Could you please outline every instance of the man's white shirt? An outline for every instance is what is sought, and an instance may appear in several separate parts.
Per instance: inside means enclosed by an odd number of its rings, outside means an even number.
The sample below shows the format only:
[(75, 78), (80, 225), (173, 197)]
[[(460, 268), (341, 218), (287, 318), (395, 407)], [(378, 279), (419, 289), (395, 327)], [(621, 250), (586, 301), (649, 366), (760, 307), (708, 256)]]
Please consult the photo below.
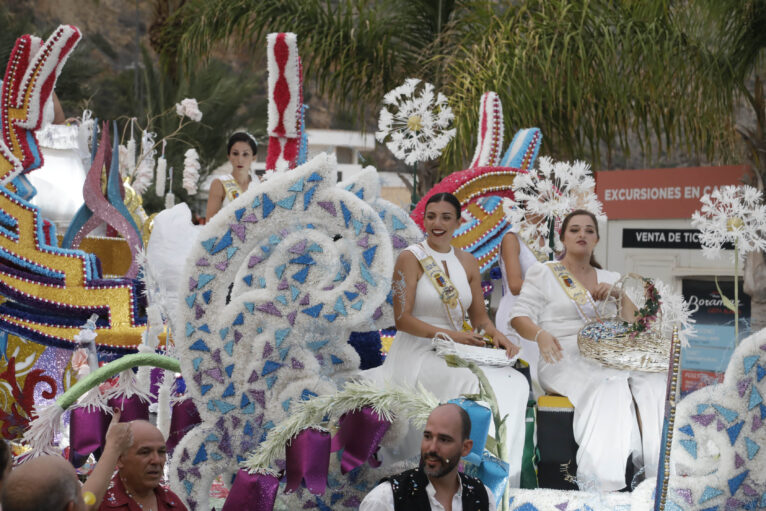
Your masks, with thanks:
[[(389, 482), (385, 482), (378, 485), (369, 492), (360, 505), (359, 511), (392, 511), (394, 508), (394, 499), (392, 486)], [(432, 511), (443, 511), (445, 508), (435, 499), (435, 489), (430, 481), (426, 487), (426, 492)], [(462, 511), (462, 491), (463, 493), (462, 481), (458, 477), (458, 489), (452, 500), (452, 511)], [(496, 511), (495, 498), (490, 489), (485, 484), (488, 500), (488, 511)]]

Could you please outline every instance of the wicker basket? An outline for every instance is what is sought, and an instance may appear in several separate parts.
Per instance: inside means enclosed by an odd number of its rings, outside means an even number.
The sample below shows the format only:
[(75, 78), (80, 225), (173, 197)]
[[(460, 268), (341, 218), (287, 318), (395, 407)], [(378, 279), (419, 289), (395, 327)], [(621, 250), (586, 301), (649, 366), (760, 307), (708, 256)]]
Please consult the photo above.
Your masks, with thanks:
[[(578, 334), (578, 346), (582, 355), (607, 367), (623, 370), (654, 372), (667, 371), (670, 357), (670, 339), (663, 339), (657, 332), (650, 328), (640, 332), (634, 332), (630, 330), (631, 325), (620, 318), (620, 304), (617, 300), (617, 312), (616, 316), (594, 320), (586, 324)], [(633, 278), (644, 280), (639, 276), (631, 273), (618, 281), (612, 287), (623, 287), (626, 279)], [(645, 291), (650, 284), (644, 281)]]
[(512, 366), (518, 358), (518, 354), (511, 358), (507, 358), (505, 349), (500, 349), (467, 345), (454, 342), (450, 336), (440, 332), (432, 340), (432, 345), (439, 356), (444, 357), (448, 355), (455, 355), (463, 359), (477, 364), (483, 366), (494, 366), (499, 367)]

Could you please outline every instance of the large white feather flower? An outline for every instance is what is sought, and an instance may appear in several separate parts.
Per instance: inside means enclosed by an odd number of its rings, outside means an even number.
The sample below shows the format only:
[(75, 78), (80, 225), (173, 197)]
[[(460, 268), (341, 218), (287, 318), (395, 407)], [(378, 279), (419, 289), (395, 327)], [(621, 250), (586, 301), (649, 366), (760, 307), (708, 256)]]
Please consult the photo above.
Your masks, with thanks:
[(712, 259), (719, 256), (724, 245), (728, 243), (735, 245), (741, 263), (747, 253), (760, 250), (766, 250), (766, 205), (764, 205), (762, 193), (752, 186), (743, 185), (737, 186), (729, 185), (715, 189), (701, 198), (702, 207), (692, 214), (692, 226), (701, 231), (700, 240), (705, 257)]
[(190, 148), (185, 153), (182, 185), (189, 195), (193, 195), (197, 193), (197, 183), (199, 179), (199, 171), (201, 167), (199, 161), (199, 156), (197, 152), (194, 148)]
[[(524, 240), (536, 246), (540, 237), (546, 240), (544, 251), (549, 254), (554, 251), (561, 251), (563, 247), (558, 237), (561, 222), (568, 213), (577, 209), (584, 209), (594, 214), (600, 222), (606, 220), (602, 205), (595, 194), (595, 182), (591, 174), (589, 164), (578, 160), (572, 164), (565, 162), (555, 162), (548, 156), (538, 159), (538, 170), (531, 169), (528, 173), (516, 175), (512, 186), (517, 207), (507, 211), (510, 223), (520, 226), (520, 234)], [(552, 222), (554, 227), (553, 241), (550, 238)]]
[(660, 312), (658, 320), (651, 326), (655, 329), (659, 331), (663, 338), (667, 339), (671, 338), (674, 327), (678, 326), (679, 338), (683, 346), (689, 346), (688, 339), (696, 334), (696, 330), (694, 325), (696, 321), (692, 316), (696, 309), (692, 310), (689, 304), (680, 293), (675, 293), (670, 286), (659, 280), (654, 280), (654, 284), (660, 296)]
[(417, 79), (409, 78), (404, 84), (388, 92), (384, 97), (378, 124), (378, 130), (375, 135), (378, 141), (385, 144), (398, 159), (404, 160), (406, 164), (411, 165), (437, 158), (455, 134), (456, 130), (450, 127), (454, 116), (445, 96), (441, 93), (436, 93), (432, 84)]
[(185, 116), (190, 118), (192, 121), (197, 122), (201, 121), (203, 115), (199, 108), (197, 100), (194, 98), (186, 98), (175, 105), (177, 115), (182, 118)]

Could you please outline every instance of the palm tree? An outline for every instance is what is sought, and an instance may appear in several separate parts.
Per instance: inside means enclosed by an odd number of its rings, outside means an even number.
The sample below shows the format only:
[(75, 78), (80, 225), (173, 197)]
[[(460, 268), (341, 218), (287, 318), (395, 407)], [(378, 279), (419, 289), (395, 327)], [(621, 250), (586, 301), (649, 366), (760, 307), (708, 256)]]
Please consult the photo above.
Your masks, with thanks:
[(441, 172), (462, 168), (471, 154), (480, 95), (487, 90), (499, 92), (505, 106), (508, 135), (521, 126), (539, 126), (545, 135), (546, 151), (560, 157), (585, 157), (611, 168), (611, 156), (637, 149), (655, 157), (679, 145), (710, 160), (730, 153), (733, 146), (731, 96), (721, 91), (713, 77), (706, 78), (694, 69), (699, 52), (676, 27), (669, 1), (637, 2), (538, 0), (503, 5), (494, 1), (342, 0), (191, 0), (175, 13), (172, 24), (188, 62), (207, 56), (216, 43), (257, 45), (267, 31), (293, 31), (300, 35), (305, 74), (319, 84), (320, 91), (341, 105), (350, 105), (363, 113), (378, 105), (383, 94), (411, 75), (438, 84), (451, 98), (459, 134), (442, 159)]

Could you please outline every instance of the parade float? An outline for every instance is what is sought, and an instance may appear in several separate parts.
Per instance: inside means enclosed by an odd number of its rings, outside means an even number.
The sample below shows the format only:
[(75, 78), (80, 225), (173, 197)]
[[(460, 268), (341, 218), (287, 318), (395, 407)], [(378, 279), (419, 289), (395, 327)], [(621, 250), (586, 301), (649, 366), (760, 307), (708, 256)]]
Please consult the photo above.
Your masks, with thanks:
[[(185, 259), (176, 300), (166, 304), (165, 284), (144, 253), (143, 219), (126, 205), (130, 196), (120, 176), (120, 140), (108, 122), (93, 132), (91, 165), (83, 187), (84, 203), (61, 238), (30, 201), (35, 191), (25, 176), (42, 164), (35, 133), (61, 67), (81, 36), (75, 27), (61, 27), (45, 42), (29, 35), (19, 39), (8, 64), (2, 88), (0, 156), (0, 292), (0, 328), (3, 332), (2, 429), (4, 437), (24, 443), (25, 457), (58, 452), (65, 442), (71, 462), (81, 464), (102, 445), (112, 406), (123, 408), (123, 419), (148, 418), (150, 401), (157, 400), (157, 422), (169, 440), (168, 481), (190, 509), (209, 509), (211, 487), (219, 476), (230, 489), (222, 509), (356, 509), (366, 492), (384, 476), (412, 465), (381, 467), (374, 454), (380, 445), (397, 445), (408, 421), (420, 427), (437, 401), (422, 389), (374, 388), (358, 380), (360, 357), (347, 341), (352, 332), (380, 330), (393, 324), (391, 301), (393, 263), (401, 249), (423, 237), (419, 226), (428, 195), (441, 191), (454, 192), (466, 207), (467, 219), (454, 241), (474, 254), (485, 271), (497, 260), (500, 238), (513, 227), (512, 200), (521, 202), (520, 185), (541, 190), (555, 173), (533, 169), (542, 136), (537, 129), (521, 130), (503, 154), (502, 108), (493, 92), (483, 96), (476, 154), (469, 168), (449, 176), (422, 199), (411, 215), (383, 199), (374, 167), (338, 184), (335, 158), (322, 154), (306, 162), (300, 62), (295, 34), (269, 34), (269, 178), (244, 192), (200, 229)], [(678, 388), (680, 337), (672, 336), (662, 460), (657, 480), (646, 480), (629, 493), (603, 494), (579, 491), (505, 489), (503, 465), (493, 454), (495, 441), (478, 443), (465, 465), (501, 496), (503, 508), (517, 510), (631, 509), (716, 510), (766, 508), (764, 434), (766, 377), (766, 333), (760, 332), (741, 342), (733, 354), (723, 382), (697, 391), (681, 400)], [(483, 406), (467, 403), (480, 435), (486, 436), (493, 411)], [(551, 210), (535, 223), (552, 249), (556, 212)], [(90, 239), (87, 235), (100, 224), (108, 224), (119, 237)], [(407, 129), (418, 131), (424, 121), (407, 114)]]

